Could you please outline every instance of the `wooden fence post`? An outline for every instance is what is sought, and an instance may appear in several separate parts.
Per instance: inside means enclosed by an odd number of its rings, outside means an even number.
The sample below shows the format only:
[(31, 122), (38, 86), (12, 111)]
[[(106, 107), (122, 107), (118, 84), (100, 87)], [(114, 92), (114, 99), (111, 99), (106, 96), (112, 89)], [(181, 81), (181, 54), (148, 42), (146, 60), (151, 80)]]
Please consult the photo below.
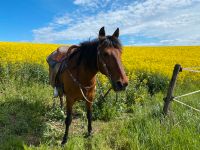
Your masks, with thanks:
[(173, 94), (176, 82), (178, 75), (178, 73), (182, 71), (181, 65), (177, 64), (176, 64), (174, 68), (173, 73), (169, 86), (168, 90), (167, 95), (164, 99), (164, 103), (163, 112), (165, 116), (166, 114), (167, 116), (168, 112), (170, 106), (170, 103), (173, 98)]

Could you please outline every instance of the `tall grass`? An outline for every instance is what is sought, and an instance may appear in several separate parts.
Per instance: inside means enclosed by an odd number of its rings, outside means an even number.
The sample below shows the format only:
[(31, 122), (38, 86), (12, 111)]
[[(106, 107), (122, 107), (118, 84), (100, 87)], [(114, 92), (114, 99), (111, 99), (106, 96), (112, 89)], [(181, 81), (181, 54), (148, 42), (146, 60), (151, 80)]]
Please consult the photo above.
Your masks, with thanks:
[[(100, 91), (106, 91), (108, 85), (104, 84), (97, 87), (97, 95), (94, 105), (93, 116), (93, 120), (94, 135), (89, 138), (84, 138), (87, 128), (87, 122), (84, 101), (77, 102), (74, 106), (74, 116), (72, 124), (70, 128), (70, 139), (64, 149), (124, 149), (150, 149), (154, 150), (167, 149), (199, 149), (200, 141), (200, 121), (199, 114), (173, 101), (170, 115), (164, 118), (162, 114), (163, 100), (169, 80), (168, 78), (162, 75), (148, 73), (144, 71), (138, 71), (130, 76), (130, 82), (127, 90), (118, 94), (116, 100), (116, 95), (113, 91), (104, 99), (99, 99)], [(41, 66), (36, 64), (15, 64), (16, 66), (10, 65), (1, 67), (0, 80), (0, 149), (25, 149), (29, 150), (36, 149), (61, 149), (60, 144), (64, 131), (64, 116), (59, 107), (57, 101), (57, 107), (52, 109), (52, 90), (48, 83), (48, 77), (47, 70)], [(191, 91), (200, 89), (198, 81), (185, 80), (177, 83), (175, 95), (179, 95)], [(183, 101), (200, 109), (199, 94), (181, 99)]]

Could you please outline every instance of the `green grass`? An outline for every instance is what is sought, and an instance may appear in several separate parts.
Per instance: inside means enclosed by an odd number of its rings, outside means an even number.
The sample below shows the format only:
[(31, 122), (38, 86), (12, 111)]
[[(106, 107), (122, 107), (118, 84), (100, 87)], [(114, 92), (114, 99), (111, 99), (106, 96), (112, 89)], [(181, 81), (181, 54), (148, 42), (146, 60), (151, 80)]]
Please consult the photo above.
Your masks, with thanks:
[[(172, 103), (170, 114), (166, 117), (162, 116), (163, 98), (167, 89), (158, 84), (166, 84), (165, 79), (161, 83), (162, 78), (158, 76), (154, 78), (160, 81), (156, 83), (157, 80), (153, 80), (153, 84), (156, 84), (156, 93), (152, 96), (148, 84), (139, 77), (131, 79), (129, 86), (126, 92), (119, 93), (117, 101), (113, 91), (109, 94), (105, 101), (97, 100), (94, 105), (94, 119), (93, 123), (94, 133), (92, 137), (88, 138), (84, 137), (87, 131), (87, 120), (83, 101), (77, 102), (74, 106), (74, 114), (73, 121), (70, 127), (69, 140), (64, 149), (95, 149), (104, 150), (115, 149), (119, 150), (140, 149), (157, 150), (164, 149), (199, 149), (200, 141), (200, 114), (190, 109), (175, 102)], [(4, 74), (0, 79), (0, 150), (9, 149), (45, 150), (54, 149), (63, 149), (60, 144), (64, 131), (64, 116), (59, 107), (59, 101), (57, 101), (57, 107), (52, 109), (52, 88), (47, 84), (45, 70), (42, 73), (41, 68), (42, 75), (37, 75), (21, 78), (15, 78), (15, 75), (9, 74)], [(199, 81), (192, 82), (188, 80), (180, 83), (178, 80), (175, 95), (180, 95), (192, 91), (199, 90)], [(180, 99), (182, 101), (195, 107), (200, 109), (200, 103), (199, 98), (200, 94), (190, 96)], [(30, 69), (26, 68), (25, 71), (31, 73)], [(102, 90), (106, 91), (106, 85), (104, 85)], [(99, 95), (99, 87), (97, 90), (97, 98)], [(17, 76), (22, 76), (27, 75), (24, 73)]]

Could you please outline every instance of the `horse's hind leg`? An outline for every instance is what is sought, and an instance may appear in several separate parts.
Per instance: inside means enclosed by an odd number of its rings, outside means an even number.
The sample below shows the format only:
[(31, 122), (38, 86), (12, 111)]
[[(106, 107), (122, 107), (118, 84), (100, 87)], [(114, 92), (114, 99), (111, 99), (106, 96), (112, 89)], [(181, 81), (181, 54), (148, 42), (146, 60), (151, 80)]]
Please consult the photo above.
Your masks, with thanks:
[(65, 135), (64, 133), (63, 139), (61, 144), (64, 145), (66, 142), (67, 144), (68, 137), (69, 127), (72, 121), (72, 104), (68, 102), (67, 105), (67, 116), (65, 120), (65, 124), (66, 126), (65, 131)]
[(55, 109), (56, 107), (56, 99), (55, 98), (51, 99), (53, 100), (52, 108)]
[(63, 96), (59, 96), (60, 100), (60, 108), (63, 109)]
[(59, 87), (58, 93), (60, 101), (60, 108), (63, 109), (63, 96), (64, 96), (62, 87)]

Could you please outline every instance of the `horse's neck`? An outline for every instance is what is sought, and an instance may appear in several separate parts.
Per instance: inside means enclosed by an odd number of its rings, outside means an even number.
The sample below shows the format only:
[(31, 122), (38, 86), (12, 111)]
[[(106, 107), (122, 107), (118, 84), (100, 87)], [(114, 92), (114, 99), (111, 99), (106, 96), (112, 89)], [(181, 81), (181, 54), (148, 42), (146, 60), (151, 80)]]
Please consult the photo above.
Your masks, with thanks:
[[(84, 60), (82, 57), (82, 59), (80, 58), (81, 54), (79, 54), (74, 57), (74, 61), (72, 62), (72, 66), (77, 66), (77, 67), (76, 72), (76, 76), (80, 83), (81, 83), (85, 85), (90, 85), (95, 83), (95, 78), (98, 71), (97, 67), (95, 65), (97, 64), (96, 59), (93, 59), (98, 57), (94, 55), (97, 55), (97, 51), (95, 54), (95, 50), (97, 50), (97, 48), (95, 48), (91, 51), (90, 49), (87, 54), (89, 55), (85, 55), (85, 53), (83, 53)], [(80, 59), (81, 60), (79, 64), (77, 65), (77, 63)]]
[(94, 84), (96, 80), (95, 80), (97, 72), (96, 70), (91, 70), (89, 67), (88, 69), (86, 65), (85, 67), (80, 67), (79, 70), (78, 74), (80, 82), (86, 85), (93, 85)]

